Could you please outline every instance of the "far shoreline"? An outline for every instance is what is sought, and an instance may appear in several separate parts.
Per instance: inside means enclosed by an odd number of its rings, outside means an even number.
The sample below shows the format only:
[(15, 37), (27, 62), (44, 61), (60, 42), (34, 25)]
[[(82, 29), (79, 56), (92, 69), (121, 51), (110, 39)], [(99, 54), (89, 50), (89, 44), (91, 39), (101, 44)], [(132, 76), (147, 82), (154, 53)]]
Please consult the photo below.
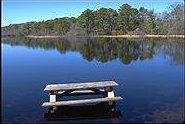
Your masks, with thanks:
[[(76, 37), (95, 37), (99, 38), (97, 37), (112, 38), (185, 38), (185, 35), (91, 35), (89, 36), (73, 36)], [(57, 35), (53, 36), (49, 35), (28, 35), (24, 37), (31, 38), (59, 38), (70, 37), (68, 36), (63, 36)]]

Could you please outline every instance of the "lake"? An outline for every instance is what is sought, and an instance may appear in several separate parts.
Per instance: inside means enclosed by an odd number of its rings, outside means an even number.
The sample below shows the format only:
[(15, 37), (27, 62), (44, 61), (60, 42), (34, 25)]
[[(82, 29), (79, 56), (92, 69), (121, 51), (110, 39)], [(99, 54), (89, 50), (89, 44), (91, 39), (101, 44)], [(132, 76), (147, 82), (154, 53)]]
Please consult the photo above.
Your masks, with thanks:
[[(162, 38), (140, 39), (108, 38), (79, 38), (57, 39), (33, 39), (11, 38), (5, 38), (1, 44), (2, 52), (2, 122), (9, 122), (78, 122), (82, 123), (93, 122), (110, 122), (114, 123), (133, 122), (180, 122), (184, 121), (184, 47), (184, 39), (166, 39)], [(48, 92), (45, 92), (44, 89), (47, 84), (54, 83), (88, 82), (91, 81), (104, 81), (107, 80), (114, 80), (120, 85), (114, 89), (116, 96), (124, 97), (122, 101), (117, 101), (115, 106), (116, 112), (120, 113), (116, 115), (110, 112), (106, 113), (104, 104), (99, 104), (76, 106), (70, 106), (61, 110), (59, 115), (67, 115), (67, 119), (57, 119), (49, 120), (44, 116), (48, 113), (48, 108), (42, 108), (42, 103), (49, 100)], [(81, 116), (75, 120), (71, 119), (77, 116)]]

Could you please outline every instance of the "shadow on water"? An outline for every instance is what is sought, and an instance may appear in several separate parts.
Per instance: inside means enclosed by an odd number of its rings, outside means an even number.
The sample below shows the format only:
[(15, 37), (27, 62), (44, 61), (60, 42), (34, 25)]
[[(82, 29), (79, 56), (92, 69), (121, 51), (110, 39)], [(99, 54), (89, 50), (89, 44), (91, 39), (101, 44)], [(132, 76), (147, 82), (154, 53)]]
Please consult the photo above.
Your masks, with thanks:
[(116, 110), (116, 106), (115, 101), (113, 105), (108, 105), (108, 103), (99, 103), (95, 105), (91, 105), (77, 106), (66, 106), (58, 107), (56, 111), (53, 113), (51, 112), (52, 108), (49, 109), (47, 113), (44, 114), (44, 118), (48, 121), (53, 120), (51, 121), (58, 120), (70, 120), (87, 119), (97, 119), (114, 118), (120, 118), (118, 117), (122, 116), (121, 111)]

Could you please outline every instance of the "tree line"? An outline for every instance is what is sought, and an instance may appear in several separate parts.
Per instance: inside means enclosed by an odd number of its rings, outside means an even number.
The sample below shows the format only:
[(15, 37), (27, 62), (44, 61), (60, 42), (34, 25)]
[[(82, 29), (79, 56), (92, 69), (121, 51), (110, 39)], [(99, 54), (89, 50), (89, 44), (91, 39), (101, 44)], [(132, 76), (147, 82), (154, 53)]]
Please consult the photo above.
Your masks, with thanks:
[(87, 9), (81, 13), (81, 15), (76, 18), (74, 17), (68, 18), (70, 17), (57, 18), (50, 20), (35, 22), (34, 21), (21, 24), (12, 24), (3, 28), (3, 34), (23, 35), (21, 36), (30, 35), (75, 35), (107, 35), (130, 34), (184, 34), (184, 4), (182, 3), (170, 5), (170, 10), (168, 13), (167, 11), (160, 13), (155, 13), (154, 10), (149, 10), (143, 7), (138, 8), (140, 9), (135, 8), (128, 4), (124, 4), (117, 10), (110, 8), (101, 8), (94, 11), (90, 9)]

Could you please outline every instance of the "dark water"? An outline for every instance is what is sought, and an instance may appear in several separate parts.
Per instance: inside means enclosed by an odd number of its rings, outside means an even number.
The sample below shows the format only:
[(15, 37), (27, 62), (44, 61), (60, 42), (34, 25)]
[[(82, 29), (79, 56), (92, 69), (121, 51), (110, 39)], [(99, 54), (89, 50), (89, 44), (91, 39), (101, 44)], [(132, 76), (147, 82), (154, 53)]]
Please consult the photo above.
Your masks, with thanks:
[[(182, 122), (184, 119), (184, 63), (184, 39), (141, 39), (137, 40), (115, 39), (105, 39), (101, 38), (97, 39), (82, 38), (60, 39), (50, 39), (46, 40), (42, 39), (33, 40), (12, 38), (13, 39), (4, 39), (1, 45), (2, 49), (2, 109), (2, 122), (79, 122), (83, 123), (90, 122), (110, 122), (114, 123), (125, 122)], [(89, 81), (101, 81), (105, 80), (115, 80), (120, 86), (115, 88), (115, 95), (123, 97), (123, 101), (117, 101), (115, 106), (113, 106), (116, 110), (112, 113), (108, 105), (102, 103), (98, 104), (62, 107), (55, 115), (47, 115), (48, 109), (41, 107), (42, 103), (49, 100), (48, 93), (43, 91), (44, 87), (50, 83), (86, 82)], [(58, 117), (58, 119), (50, 120), (46, 119), (49, 117)]]

